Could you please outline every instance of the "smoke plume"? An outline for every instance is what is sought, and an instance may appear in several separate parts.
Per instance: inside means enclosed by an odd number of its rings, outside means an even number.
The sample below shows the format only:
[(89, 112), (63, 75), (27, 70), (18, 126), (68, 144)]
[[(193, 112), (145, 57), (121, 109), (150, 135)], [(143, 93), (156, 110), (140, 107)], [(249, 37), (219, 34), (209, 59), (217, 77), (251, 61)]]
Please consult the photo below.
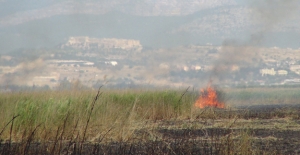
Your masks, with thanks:
[(17, 66), (16, 67), (13, 72), (5, 74), (4, 75), (2, 79), (1, 77), (0, 84), (11, 85), (26, 85), (28, 81), (35, 77), (33, 76), (40, 75), (46, 67), (46, 65), (42, 58), (40, 58), (30, 61), (23, 62), (21, 63)]
[(258, 64), (260, 60), (259, 51), (261, 45), (262, 45), (266, 35), (274, 29), (279, 24), (292, 17), (296, 15), (292, 13), (299, 8), (299, 1), (295, 0), (256, 0), (251, 2), (251, 15), (254, 29), (251, 30), (252, 33), (248, 40), (244, 42), (242, 42), (235, 40), (225, 40), (221, 49), (219, 57), (214, 66), (212, 72), (211, 76), (211, 80), (217, 80), (222, 81), (226, 74), (232, 70), (234, 66), (238, 66), (239, 68), (246, 67), (254, 66)]

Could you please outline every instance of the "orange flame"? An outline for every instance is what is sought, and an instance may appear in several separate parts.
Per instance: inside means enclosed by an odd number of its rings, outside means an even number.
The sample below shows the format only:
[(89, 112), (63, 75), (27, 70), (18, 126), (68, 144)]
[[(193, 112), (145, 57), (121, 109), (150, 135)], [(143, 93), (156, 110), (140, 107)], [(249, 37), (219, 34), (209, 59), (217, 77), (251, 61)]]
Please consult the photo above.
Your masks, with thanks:
[(221, 108), (225, 108), (225, 107), (224, 103), (220, 102), (219, 102), (216, 90), (214, 90), (210, 85), (205, 89), (201, 89), (201, 94), (197, 101), (195, 102), (195, 106), (201, 108), (210, 107)]

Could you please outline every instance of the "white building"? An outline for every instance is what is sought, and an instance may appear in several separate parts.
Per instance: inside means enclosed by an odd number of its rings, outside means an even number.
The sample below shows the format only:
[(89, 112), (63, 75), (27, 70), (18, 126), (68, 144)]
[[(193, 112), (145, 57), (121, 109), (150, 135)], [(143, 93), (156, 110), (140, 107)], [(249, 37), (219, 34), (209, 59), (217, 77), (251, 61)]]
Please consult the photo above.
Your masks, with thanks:
[(260, 72), (262, 75), (262, 76), (267, 75), (272, 75), (272, 76), (276, 75), (276, 70), (275, 72), (274, 68), (270, 68), (272, 69), (261, 69)]
[(291, 71), (297, 73), (295, 74), (300, 74), (300, 65), (291, 65), (290, 68)]
[(284, 70), (278, 70), (277, 73), (279, 75), (287, 75), (288, 73), (288, 71)]
[(196, 66), (192, 66), (192, 70), (196, 70), (197, 71), (202, 69), (201, 66), (197, 65)]
[(110, 65), (115, 66), (119, 63), (116, 61), (106, 61), (105, 64), (112, 64)]

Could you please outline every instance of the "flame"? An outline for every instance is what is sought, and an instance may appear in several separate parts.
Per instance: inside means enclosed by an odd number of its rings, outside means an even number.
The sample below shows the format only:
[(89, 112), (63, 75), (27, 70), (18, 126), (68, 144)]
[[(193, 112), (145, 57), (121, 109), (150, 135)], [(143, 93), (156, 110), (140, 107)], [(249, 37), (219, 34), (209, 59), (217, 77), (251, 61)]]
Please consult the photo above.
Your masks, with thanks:
[(198, 99), (195, 103), (195, 106), (201, 108), (210, 107), (221, 108), (225, 108), (225, 107), (224, 103), (220, 102), (219, 102), (217, 94), (217, 91), (214, 89), (209, 85), (206, 89), (201, 89), (201, 93), (199, 98)]

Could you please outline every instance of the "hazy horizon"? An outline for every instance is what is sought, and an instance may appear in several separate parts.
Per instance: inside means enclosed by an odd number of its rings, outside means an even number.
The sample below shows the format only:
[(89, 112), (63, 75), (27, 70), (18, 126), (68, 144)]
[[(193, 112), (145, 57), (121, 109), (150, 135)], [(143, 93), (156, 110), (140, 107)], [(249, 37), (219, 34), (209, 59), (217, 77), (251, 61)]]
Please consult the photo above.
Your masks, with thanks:
[[(71, 0), (67, 1), (51, 0), (44, 0), (40, 1), (32, 0), (22, 2), (16, 1), (8, 1), (2, 0), (0, 3), (0, 32), (1, 36), (0, 45), (0, 53), (8, 53), (13, 50), (25, 48), (55, 48), (59, 45), (65, 43), (70, 36), (86, 36), (98, 38), (112, 38), (133, 39), (140, 40), (143, 46), (154, 48), (166, 48), (192, 44), (203, 45), (209, 43), (220, 47), (226, 39), (248, 40), (250, 36), (260, 30), (266, 19), (273, 20), (273, 27), (266, 33), (260, 46), (272, 47), (275, 46), (286, 48), (299, 48), (300, 28), (300, 17), (296, 14), (300, 14), (299, 5), (300, 3), (296, 1), (283, 1), (282, 4), (271, 5), (274, 3), (281, 3), (280, 1), (274, 2), (267, 0), (265, 2), (255, 1), (221, 0), (217, 1), (199, 0), (191, 0), (183, 2), (179, 1), (161, 1), (153, 0), (137, 2), (133, 0), (121, 1), (79, 1)], [(264, 10), (261, 15), (264, 14), (269, 17), (259, 19), (257, 12)], [(286, 3), (291, 3), (294, 8), (292, 8), (288, 5), (281, 5)], [(273, 13), (274, 17), (270, 17)]]
[[(283, 84), (288, 83), (293, 79), (297, 79), (300, 74), (296, 66), (300, 60), (297, 53), (300, 49), (300, 1), (294, 0), (191, 0), (184, 1), (176, 0), (103, 0), (99, 1), (93, 0), (30, 0), (22, 2), (14, 0), (1, 0), (0, 5), (0, 54), (1, 62), (0, 75), (4, 84), (20, 84), (34, 85), (36, 80), (45, 85), (45, 78), (54, 85), (63, 81), (82, 80), (90, 86), (108, 76), (115, 81), (128, 84), (132, 83), (143, 84), (152, 82), (158, 85), (168, 84), (181, 85), (201, 85), (199, 81), (205, 81), (204, 86), (211, 78), (221, 83), (226, 83)], [(266, 74), (277, 75), (271, 78), (264, 77), (263, 69), (269, 69)], [(61, 59), (64, 63), (55, 61)]]

